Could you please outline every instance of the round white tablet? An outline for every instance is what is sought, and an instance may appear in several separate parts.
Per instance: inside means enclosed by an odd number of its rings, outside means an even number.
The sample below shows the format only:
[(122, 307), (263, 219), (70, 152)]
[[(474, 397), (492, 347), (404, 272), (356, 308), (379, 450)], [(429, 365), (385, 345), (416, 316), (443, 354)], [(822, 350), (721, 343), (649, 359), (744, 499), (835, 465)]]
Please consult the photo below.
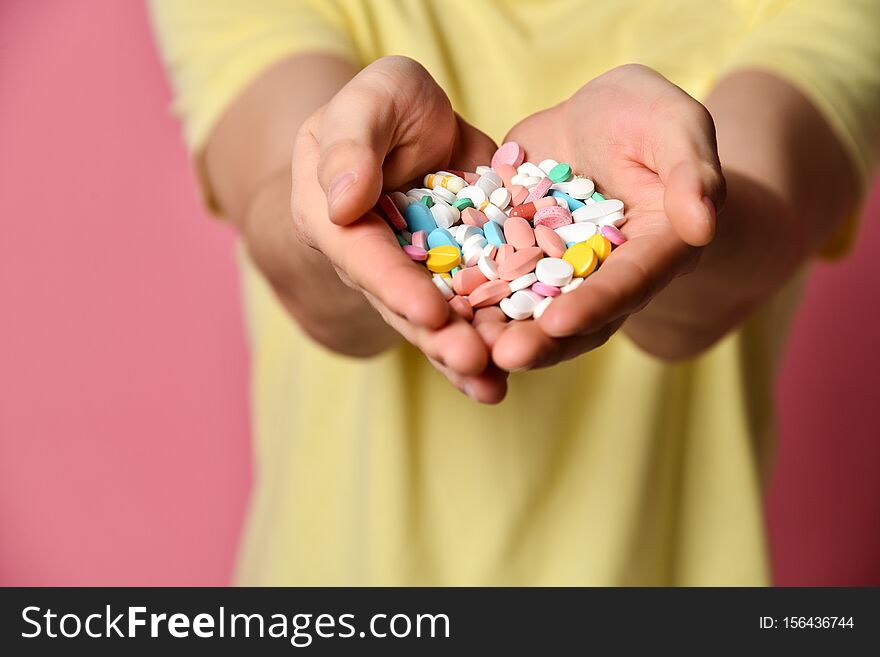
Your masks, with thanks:
[(512, 292), (526, 289), (535, 283), (538, 279), (534, 272), (528, 273), (515, 279), (508, 284)]
[(574, 272), (573, 266), (568, 262), (559, 258), (544, 258), (537, 263), (535, 274), (537, 280), (545, 284), (561, 288), (571, 282)]
[(523, 320), (532, 316), (535, 308), (541, 300), (541, 296), (527, 290), (521, 290), (514, 293), (500, 302), (500, 308), (510, 318), (516, 320)]

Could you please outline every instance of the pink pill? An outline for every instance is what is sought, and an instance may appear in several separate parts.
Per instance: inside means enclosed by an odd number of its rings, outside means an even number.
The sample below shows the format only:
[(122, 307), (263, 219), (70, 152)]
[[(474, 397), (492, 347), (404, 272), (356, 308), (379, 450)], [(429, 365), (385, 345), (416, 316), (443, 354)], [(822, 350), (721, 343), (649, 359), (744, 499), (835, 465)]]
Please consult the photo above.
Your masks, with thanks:
[(544, 297), (553, 297), (557, 296), (561, 293), (560, 288), (538, 281), (532, 285), (530, 289), (534, 292)]
[(600, 234), (615, 246), (621, 245), (627, 241), (627, 239), (619, 229), (612, 225), (606, 225), (601, 227)]
[(521, 146), (515, 142), (510, 141), (501, 145), (494, 154), (491, 160), (491, 164), (492, 168), (497, 170), (497, 165), (506, 164), (517, 167), (524, 162), (525, 154)]
[(528, 195), (528, 189), (523, 186), (519, 185), (514, 185), (508, 188), (511, 194), (511, 205), (515, 206), (518, 205), (522, 205)]
[(498, 247), (496, 252), (495, 259), (496, 264), (500, 266), (506, 259), (512, 256), (515, 252), (515, 248), (510, 244), (505, 243)]
[(547, 193), (550, 189), (553, 183), (549, 177), (544, 177), (531, 189), (524, 202), (525, 203), (533, 202), (545, 197)]
[(403, 230), (407, 228), (406, 222), (401, 213), (390, 196), (386, 194), (381, 194), (378, 204), (389, 221), (392, 226), (397, 230)]
[(507, 281), (499, 280), (492, 280), (482, 284), (475, 289), (468, 297), (468, 301), (473, 308), (480, 308), (495, 305), (511, 294), (511, 290)]
[(543, 225), (537, 225), (534, 230), (535, 235), (538, 246), (550, 257), (557, 258), (561, 258), (567, 248), (563, 239), (552, 229)]
[(540, 248), (535, 246), (519, 250), (511, 256), (507, 257), (504, 261), (498, 268), (499, 277), (505, 281), (511, 281), (535, 270), (538, 261), (544, 257), (544, 253)]
[(417, 231), (412, 234), (412, 246), (414, 246), (422, 249), (426, 249), (427, 239), (427, 233), (424, 231)]
[(504, 235), (507, 242), (517, 250), (535, 246), (535, 234), (527, 219), (515, 216), (511, 216), (505, 222), (503, 226)]
[(457, 272), (453, 277), (452, 283), (453, 289), (457, 294), (466, 296), (471, 293), (480, 285), (484, 283), (488, 280), (481, 270), (476, 266), (464, 268)]
[(512, 187), (511, 179), (517, 174), (517, 168), (507, 164), (502, 164), (495, 168), (496, 173), (500, 176), (505, 187), (510, 190)]
[(482, 212), (474, 208), (467, 208), (461, 212), (461, 217), (464, 224), (471, 225), (481, 228), (490, 219)]
[(474, 185), (478, 181), (480, 177), (478, 174), (471, 172), (465, 172), (463, 176), (464, 180), (470, 185)]
[(466, 297), (457, 295), (448, 301), (450, 305), (456, 313), (466, 321), (471, 321), (474, 316), (474, 311)]
[(427, 258), (427, 251), (423, 248), (411, 245), (406, 245), (402, 247), (404, 251), (413, 261), (425, 261)]
[[(557, 205), (540, 208), (534, 215), (534, 226), (543, 225), (554, 230), (563, 226), (571, 224), (573, 221), (570, 211)], [(547, 197), (552, 199), (553, 197)]]

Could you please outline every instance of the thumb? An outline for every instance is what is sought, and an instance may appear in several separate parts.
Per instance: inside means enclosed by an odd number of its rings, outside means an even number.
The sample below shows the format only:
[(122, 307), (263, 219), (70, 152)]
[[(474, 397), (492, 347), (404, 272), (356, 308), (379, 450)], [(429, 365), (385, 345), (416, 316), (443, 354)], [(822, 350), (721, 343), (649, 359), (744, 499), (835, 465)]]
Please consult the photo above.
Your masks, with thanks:
[(448, 162), (456, 137), (456, 119), (446, 95), (424, 68), (412, 59), (394, 56), (380, 59), (364, 69), (341, 90), (323, 110), (314, 135), (319, 145), (318, 180), (327, 197), (329, 218), (336, 224), (349, 224), (362, 216), (375, 205), (384, 187), (400, 187), (418, 173), (443, 166)]

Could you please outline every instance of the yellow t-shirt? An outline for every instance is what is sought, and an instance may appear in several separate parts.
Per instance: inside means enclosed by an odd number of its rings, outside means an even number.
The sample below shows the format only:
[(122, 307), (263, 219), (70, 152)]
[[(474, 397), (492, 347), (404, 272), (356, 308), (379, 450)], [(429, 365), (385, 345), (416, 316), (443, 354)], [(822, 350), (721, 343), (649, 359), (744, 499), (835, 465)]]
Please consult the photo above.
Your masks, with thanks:
[[(619, 334), (602, 348), (552, 369), (512, 375), (508, 400), (496, 407), (478, 406), (451, 388), (412, 347), (404, 346), (367, 361), (337, 356), (312, 343), (299, 331), (250, 264), (243, 275), (253, 360), (253, 417), (257, 478), (237, 577), (240, 584), (361, 585), (758, 585), (768, 583), (761, 486), (773, 439), (772, 384), (776, 360), (802, 279), (799, 275), (740, 328), (696, 360), (671, 366), (647, 356)], [(329, 51), (363, 64), (387, 54), (406, 54), (423, 63), (447, 92), (460, 114), (498, 140), (522, 117), (563, 100), (587, 80), (621, 63), (638, 61), (656, 69), (700, 99), (725, 71), (747, 65), (775, 70), (801, 88), (828, 117), (866, 180), (873, 162), (880, 94), (879, 2), (723, 0), (591, 1), (481, 0), (198, 1), (153, 0), (153, 16), (191, 148), (197, 153), (225, 106), (268, 66), (299, 51)]]

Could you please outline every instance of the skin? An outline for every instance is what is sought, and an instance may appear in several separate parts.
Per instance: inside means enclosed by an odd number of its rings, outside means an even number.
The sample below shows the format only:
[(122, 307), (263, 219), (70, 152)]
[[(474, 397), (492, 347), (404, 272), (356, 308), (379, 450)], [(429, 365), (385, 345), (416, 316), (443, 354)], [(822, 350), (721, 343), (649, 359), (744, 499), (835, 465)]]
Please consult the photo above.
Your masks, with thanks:
[(252, 258), (293, 318), (316, 340), (335, 351), (356, 356), (374, 355), (404, 338), (419, 348), (452, 384), (479, 402), (494, 403), (505, 397), (507, 372), (548, 366), (598, 347), (620, 328), (643, 349), (660, 358), (675, 360), (695, 356), (732, 330), (804, 263), (855, 207), (859, 192), (857, 177), (839, 141), (813, 106), (789, 84), (767, 73), (746, 70), (729, 75), (714, 88), (705, 107), (650, 69), (635, 65), (621, 66), (587, 83), (566, 102), (522, 120), (507, 136), (521, 143), (533, 161), (551, 156), (591, 175), (600, 187), (626, 203), (628, 220), (623, 229), (629, 239), (577, 290), (556, 300), (539, 320), (505, 323), (503, 313), (479, 311), (475, 327), (456, 318), (426, 275), (404, 255), (384, 221), (371, 211), (382, 189), (404, 188), (416, 174), (448, 167), (466, 169), (489, 161), (496, 145), (455, 114), (444, 92), (419, 64), (403, 57), (382, 58), (360, 72), (332, 55), (299, 55), (270, 70), (241, 95), (212, 132), (205, 155), (206, 170), (221, 211), (236, 224)]

